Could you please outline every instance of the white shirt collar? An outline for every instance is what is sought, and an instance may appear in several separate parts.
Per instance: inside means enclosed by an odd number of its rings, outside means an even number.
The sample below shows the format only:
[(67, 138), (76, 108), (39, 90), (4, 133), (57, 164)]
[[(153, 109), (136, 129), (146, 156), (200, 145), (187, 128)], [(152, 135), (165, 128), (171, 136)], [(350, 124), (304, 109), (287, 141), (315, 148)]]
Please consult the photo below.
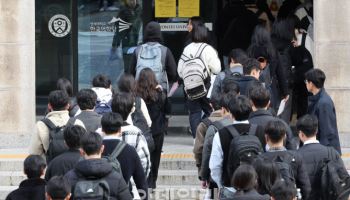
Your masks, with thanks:
[(247, 120), (242, 121), (238, 121), (234, 120), (233, 123), (234, 124), (249, 124), (249, 121)]
[(103, 138), (103, 140), (116, 140), (114, 139), (122, 140), (122, 137), (121, 136), (109, 135), (105, 135)]
[(320, 142), (317, 140), (310, 139), (312, 140), (308, 140), (304, 142), (304, 145), (311, 144), (317, 144)]

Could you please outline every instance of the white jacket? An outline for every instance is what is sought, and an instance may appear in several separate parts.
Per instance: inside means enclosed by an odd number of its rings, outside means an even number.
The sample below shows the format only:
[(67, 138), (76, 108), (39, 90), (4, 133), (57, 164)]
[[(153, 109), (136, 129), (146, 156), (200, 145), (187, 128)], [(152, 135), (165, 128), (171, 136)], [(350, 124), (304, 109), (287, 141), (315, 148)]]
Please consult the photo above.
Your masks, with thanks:
[(106, 104), (112, 99), (112, 93), (111, 89), (108, 88), (108, 89), (100, 87), (92, 87), (94, 88), (90, 88), (97, 94), (97, 102), (103, 103)]
[[(207, 44), (205, 45), (207, 45), (203, 50), (201, 57), (202, 60), (208, 69), (208, 71), (212, 74), (218, 74), (221, 70), (221, 65), (220, 60), (218, 57), (217, 51), (211, 46)], [(193, 42), (188, 45), (184, 48), (183, 54), (187, 56), (191, 55), (195, 56), (195, 55), (198, 51), (198, 50), (203, 43), (195, 43)], [(178, 68), (177, 70), (180, 77), (181, 78), (183, 78), (183, 73), (182, 75), (184, 60), (180, 59), (178, 64)]]

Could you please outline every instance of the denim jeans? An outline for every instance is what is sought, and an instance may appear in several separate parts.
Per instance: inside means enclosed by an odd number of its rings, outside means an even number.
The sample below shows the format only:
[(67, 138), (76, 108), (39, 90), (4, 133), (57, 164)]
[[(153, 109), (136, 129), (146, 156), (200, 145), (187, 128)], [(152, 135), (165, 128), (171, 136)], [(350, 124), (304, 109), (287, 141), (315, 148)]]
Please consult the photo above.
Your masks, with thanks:
[[(212, 109), (209, 103), (209, 101), (206, 97), (202, 97), (202, 98), (194, 100), (191, 100), (187, 99), (187, 106), (189, 113), (189, 118), (190, 126), (193, 138), (197, 137), (196, 136), (196, 130), (199, 124), (203, 118), (209, 117), (212, 111)], [(202, 113), (203, 111), (204, 115), (202, 117)]]

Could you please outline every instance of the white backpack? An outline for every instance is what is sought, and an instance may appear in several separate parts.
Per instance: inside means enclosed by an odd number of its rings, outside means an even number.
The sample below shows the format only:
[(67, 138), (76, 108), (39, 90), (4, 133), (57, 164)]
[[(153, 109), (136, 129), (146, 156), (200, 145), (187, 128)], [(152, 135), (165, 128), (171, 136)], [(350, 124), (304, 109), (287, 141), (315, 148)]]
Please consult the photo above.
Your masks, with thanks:
[(164, 89), (168, 91), (168, 80), (166, 71), (164, 70), (165, 64), (165, 60), (167, 51), (166, 47), (158, 43), (154, 44), (145, 43), (137, 48), (136, 51), (137, 60), (136, 69), (136, 79), (140, 78), (139, 77), (139, 74), (142, 69), (149, 68), (155, 73), (156, 78), (158, 82)]
[(207, 92), (208, 92), (206, 87), (205, 84), (210, 77), (209, 72), (205, 64), (201, 58), (201, 55), (206, 46), (209, 46), (206, 44), (201, 44), (198, 49), (196, 53), (196, 54), (188, 56), (189, 55), (182, 54), (181, 58), (179, 58), (183, 60), (182, 74), (182, 78), (184, 83), (184, 88), (188, 98), (191, 100), (199, 99), (200, 98), (206, 96)]

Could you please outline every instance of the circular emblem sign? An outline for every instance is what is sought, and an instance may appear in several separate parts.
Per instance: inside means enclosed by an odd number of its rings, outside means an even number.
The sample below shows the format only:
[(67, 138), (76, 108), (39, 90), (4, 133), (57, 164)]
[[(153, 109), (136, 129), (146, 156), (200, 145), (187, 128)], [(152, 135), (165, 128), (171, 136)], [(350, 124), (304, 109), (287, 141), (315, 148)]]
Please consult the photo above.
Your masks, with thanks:
[(64, 15), (58, 14), (59, 15), (54, 15), (49, 21), (48, 26), (50, 33), (56, 37), (63, 37), (67, 35), (70, 32), (71, 28), (71, 24), (69, 19)]

